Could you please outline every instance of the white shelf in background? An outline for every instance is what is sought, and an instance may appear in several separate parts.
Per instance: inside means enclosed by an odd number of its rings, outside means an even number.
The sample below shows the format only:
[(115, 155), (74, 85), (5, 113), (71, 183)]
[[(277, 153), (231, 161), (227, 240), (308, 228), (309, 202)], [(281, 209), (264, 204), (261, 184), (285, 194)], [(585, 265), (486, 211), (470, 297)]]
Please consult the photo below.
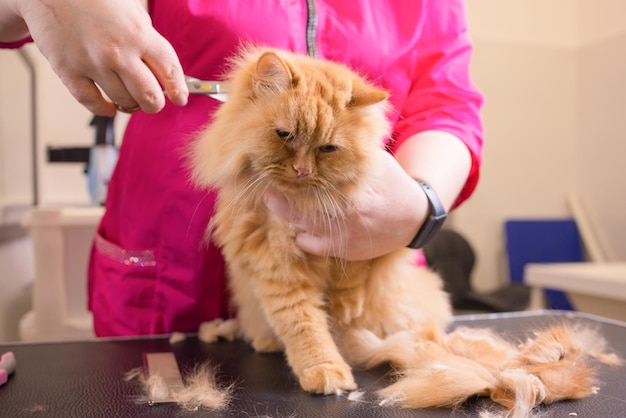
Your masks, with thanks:
[(566, 292), (576, 309), (581, 311), (626, 321), (626, 279), (626, 262), (582, 262), (578, 263), (528, 264), (525, 269), (524, 281), (528, 285), (535, 288), (560, 290)]
[(33, 289), (33, 308), (20, 321), (20, 338), (25, 341), (48, 341), (86, 339), (93, 338), (93, 333), (91, 315), (87, 308), (87, 267), (92, 242), (99, 222), (104, 212), (104, 208), (94, 207), (37, 207), (28, 212), (22, 222), (33, 242), (35, 265), (35, 279)]

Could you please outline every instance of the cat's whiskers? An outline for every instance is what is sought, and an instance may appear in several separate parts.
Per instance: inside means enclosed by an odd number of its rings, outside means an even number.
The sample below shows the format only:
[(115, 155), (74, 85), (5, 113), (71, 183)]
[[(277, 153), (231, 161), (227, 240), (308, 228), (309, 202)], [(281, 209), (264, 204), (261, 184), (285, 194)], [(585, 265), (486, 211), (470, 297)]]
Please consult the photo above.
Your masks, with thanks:
[(211, 191), (207, 191), (204, 195), (200, 200), (194, 209), (193, 213), (192, 214), (188, 223), (188, 229), (187, 227), (186, 237), (189, 237), (189, 235), (192, 225), (194, 219), (199, 209), (202, 204), (207, 198), (211, 193)]
[[(243, 213), (247, 212), (251, 199), (256, 199), (264, 194), (264, 192), (268, 189), (269, 185), (267, 181), (265, 181), (268, 176), (268, 173), (261, 173), (247, 179), (246, 183), (239, 189), (239, 193), (235, 196), (229, 205), (236, 205), (238, 209), (237, 218)], [(259, 192), (260, 188), (265, 190), (263, 192)]]
[(349, 207), (351, 203), (347, 196), (337, 188), (338, 187), (331, 182), (326, 182), (325, 186), (326, 186), (328, 192), (328, 193), (333, 192), (333, 196), (335, 196), (340, 199), (340, 203), (343, 204), (339, 206), (344, 207)]
[[(347, 201), (344, 195), (337, 190), (338, 194), (332, 194), (329, 190), (325, 189), (326, 194), (329, 196), (330, 203), (335, 207), (334, 212), (339, 214), (333, 218), (328, 220), (329, 224), (333, 222), (337, 223), (338, 235), (338, 241), (333, 241), (339, 243), (339, 249), (333, 258), (336, 266), (341, 274), (338, 275), (341, 281), (349, 277), (346, 267), (347, 262), (345, 258), (347, 250), (346, 246), (343, 244), (348, 244), (343, 236), (346, 226), (347, 219), (344, 208)], [(343, 201), (344, 205), (340, 204), (336, 197), (340, 197)]]
[(325, 187), (316, 188), (315, 196), (321, 210), (316, 218), (323, 222), (322, 226), (326, 234), (331, 237), (331, 242), (334, 244), (339, 243), (338, 248), (332, 248), (333, 257), (343, 259), (345, 254), (345, 249), (343, 245), (344, 239), (343, 235), (345, 231), (346, 221), (345, 211), (342, 204), (336, 198), (336, 196), (343, 197), (340, 193), (333, 193)]
[[(259, 195), (256, 190), (262, 187), (268, 188), (264, 181), (267, 175), (263, 173), (257, 176), (247, 177), (241, 186), (242, 187), (237, 186), (237, 193), (226, 205), (221, 212), (222, 216), (231, 211), (235, 211), (235, 218), (238, 218), (242, 214), (246, 212), (249, 204), (249, 200)], [(219, 215), (214, 215), (211, 220), (209, 227), (210, 232), (213, 230), (213, 225), (220, 223)]]
[[(349, 198), (336, 187), (336, 185), (329, 183), (327, 186), (334, 191), (336, 196), (340, 198), (344, 207), (349, 208), (352, 204)], [(367, 232), (369, 241), (372, 248), (373, 246), (373, 239), (370, 232), (369, 228), (364, 228)], [(355, 215), (362, 219), (363, 219), (363, 215), (358, 211), (352, 211)], [(367, 226), (367, 222), (362, 222), (363, 226)]]

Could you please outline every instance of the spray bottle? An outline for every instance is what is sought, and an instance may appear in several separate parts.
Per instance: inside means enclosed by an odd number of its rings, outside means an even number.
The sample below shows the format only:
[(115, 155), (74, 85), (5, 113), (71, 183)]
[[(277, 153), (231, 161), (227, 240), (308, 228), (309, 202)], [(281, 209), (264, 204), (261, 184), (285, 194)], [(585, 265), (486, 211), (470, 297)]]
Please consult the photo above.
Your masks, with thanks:
[(91, 199), (91, 203), (95, 206), (104, 205), (107, 193), (107, 187), (118, 158), (118, 151), (115, 145), (113, 124), (114, 118), (103, 116), (94, 116), (90, 124), (95, 127), (95, 144), (90, 150), (88, 166), (87, 165), (88, 188)]

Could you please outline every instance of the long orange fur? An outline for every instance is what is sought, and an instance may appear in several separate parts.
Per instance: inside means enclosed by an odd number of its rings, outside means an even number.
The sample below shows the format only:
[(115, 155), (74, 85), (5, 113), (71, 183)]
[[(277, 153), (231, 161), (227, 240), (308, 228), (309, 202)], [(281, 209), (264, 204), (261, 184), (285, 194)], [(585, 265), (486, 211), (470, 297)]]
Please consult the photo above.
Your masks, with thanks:
[[(257, 351), (283, 351), (303, 390), (333, 395), (356, 388), (350, 366), (372, 366), (390, 361), (402, 372), (397, 381), (380, 392), (383, 402), (414, 408), (437, 406), (457, 407), (472, 395), (486, 395), (505, 407), (509, 416), (524, 417), (539, 403), (587, 396), (595, 392), (595, 371), (587, 364), (588, 351), (567, 326), (553, 328), (517, 347), (487, 330), (462, 329), (446, 334), (452, 311), (438, 275), (414, 264), (415, 252), (404, 248), (375, 259), (355, 262), (304, 254), (294, 243), (295, 227), (269, 213), (262, 198), (269, 189), (281, 194), (302, 213), (320, 220), (326, 227), (338, 227), (328, 219), (340, 220), (352, 208), (351, 198), (369, 174), (378, 169), (369, 158), (389, 132), (386, 110), (388, 94), (341, 65), (268, 48), (248, 48), (232, 61), (230, 98), (214, 115), (214, 121), (198, 139), (190, 154), (194, 182), (201, 187), (220, 189), (216, 209), (206, 236), (221, 247), (228, 267), (229, 282), (241, 332)], [(597, 359), (606, 354), (603, 347), (595, 347)]]

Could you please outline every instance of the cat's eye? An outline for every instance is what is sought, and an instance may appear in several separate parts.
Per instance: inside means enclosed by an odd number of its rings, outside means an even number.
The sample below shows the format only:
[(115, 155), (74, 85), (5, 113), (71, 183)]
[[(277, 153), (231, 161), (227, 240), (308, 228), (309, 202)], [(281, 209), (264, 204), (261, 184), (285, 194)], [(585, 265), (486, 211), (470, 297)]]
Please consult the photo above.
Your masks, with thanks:
[(286, 141), (289, 141), (293, 139), (291, 132), (283, 130), (277, 129), (276, 132), (277, 136)]
[(323, 153), (327, 153), (334, 152), (338, 150), (338, 147), (334, 145), (330, 144), (327, 144), (319, 147), (319, 151)]

